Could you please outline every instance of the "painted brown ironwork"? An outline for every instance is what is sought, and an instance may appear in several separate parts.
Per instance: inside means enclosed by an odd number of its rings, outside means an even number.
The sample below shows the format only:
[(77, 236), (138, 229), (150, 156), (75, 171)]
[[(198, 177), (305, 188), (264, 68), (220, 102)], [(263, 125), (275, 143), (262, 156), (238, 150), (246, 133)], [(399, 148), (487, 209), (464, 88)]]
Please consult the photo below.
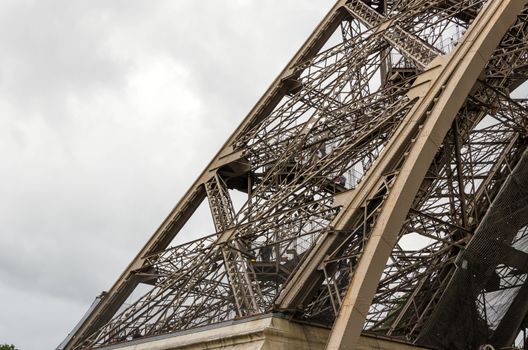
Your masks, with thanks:
[[(528, 167), (528, 103), (524, 98), (528, 76), (528, 11), (523, 0), (339, 0), (114, 285), (93, 308), (65, 344), (64, 349), (90, 349), (261, 314), (279, 312), (300, 321), (332, 327), (328, 349), (352, 348), (361, 332), (438, 349), (472, 349), (488, 343), (500, 347), (526, 344), (522, 335), (528, 326), (528, 181), (522, 181)], [(215, 233), (175, 246), (171, 242), (202, 202), (209, 206)], [(242, 193), (246, 202), (236, 209), (232, 201), (233, 190)], [(126, 301), (134, 290), (140, 295), (136, 300)], [(456, 309), (465, 313), (457, 319)], [(502, 231), (498, 223), (510, 226)]]

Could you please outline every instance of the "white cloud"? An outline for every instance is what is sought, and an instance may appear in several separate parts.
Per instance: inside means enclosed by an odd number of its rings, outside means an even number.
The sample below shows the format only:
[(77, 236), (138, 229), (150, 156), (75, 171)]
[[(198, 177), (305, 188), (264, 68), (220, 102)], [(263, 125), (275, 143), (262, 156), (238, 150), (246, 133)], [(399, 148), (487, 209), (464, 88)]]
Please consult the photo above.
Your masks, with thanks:
[[(51, 349), (64, 338), (99, 292), (109, 287), (238, 124), (330, 7), (331, 1), (270, 1), (231, 0), (202, 2), (161, 0), (156, 2), (140, 0), (92, 1), (64, 0), (36, 1), (4, 0), (0, 5), (0, 179), (0, 342), (15, 343), (21, 350)], [(209, 230), (203, 223), (204, 212), (189, 224), (191, 232)]]

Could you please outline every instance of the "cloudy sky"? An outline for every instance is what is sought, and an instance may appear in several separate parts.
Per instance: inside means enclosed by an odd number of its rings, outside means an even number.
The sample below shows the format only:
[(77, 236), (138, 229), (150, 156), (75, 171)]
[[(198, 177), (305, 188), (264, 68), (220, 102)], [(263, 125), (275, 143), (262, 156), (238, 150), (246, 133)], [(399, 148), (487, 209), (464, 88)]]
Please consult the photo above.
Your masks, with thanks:
[(23, 350), (53, 349), (80, 318), (96, 295), (110, 286), (301, 44), (332, 5), (333, 0), (155, 0), (1, 0), (0, 8), (0, 343), (13, 343)]

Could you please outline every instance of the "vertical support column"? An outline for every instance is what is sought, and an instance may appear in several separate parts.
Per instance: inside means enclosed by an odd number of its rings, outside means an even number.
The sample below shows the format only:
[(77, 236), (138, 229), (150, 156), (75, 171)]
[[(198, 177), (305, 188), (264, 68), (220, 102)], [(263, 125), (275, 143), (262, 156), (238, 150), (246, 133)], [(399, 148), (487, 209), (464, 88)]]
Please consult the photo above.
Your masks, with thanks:
[[(245, 316), (260, 312), (260, 309), (258, 300), (263, 300), (254, 269), (251, 263), (250, 254), (245, 243), (242, 239), (238, 239), (228, 240), (221, 248), (225, 266), (237, 308), (238, 316)], [(217, 232), (224, 232), (233, 226), (235, 217), (235, 211), (224, 180), (216, 173), (205, 185), (206, 191), (215, 228)]]
[(235, 213), (234, 208), (225, 183), (221, 177), (216, 173), (209, 182), (205, 183), (205, 187), (212, 217), (216, 232), (222, 232), (231, 227), (234, 221)]

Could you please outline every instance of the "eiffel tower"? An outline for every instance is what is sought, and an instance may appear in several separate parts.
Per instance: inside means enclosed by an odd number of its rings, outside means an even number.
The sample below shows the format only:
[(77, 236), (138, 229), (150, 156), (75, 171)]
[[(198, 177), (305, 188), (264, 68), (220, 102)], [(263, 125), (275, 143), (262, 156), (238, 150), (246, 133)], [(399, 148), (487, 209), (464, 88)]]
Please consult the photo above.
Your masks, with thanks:
[[(528, 348), (528, 101), (522, 98), (528, 87), (528, 0), (339, 0), (332, 8), (108, 292), (101, 294), (59, 349), (197, 349), (201, 348), (258, 349), (302, 349), (303, 345), (280, 346), (282, 339), (293, 342), (290, 332), (310, 332), (303, 343), (313, 349), (471, 349)], [(202, 203), (209, 207), (215, 231), (180, 245), (172, 242)], [(268, 333), (268, 346), (249, 341), (233, 345), (236, 337), (250, 337), (241, 330), (264, 324), (269, 325), (251, 334), (261, 340)], [(234, 198), (243, 198), (243, 204), (235, 205)], [(133, 292), (140, 295), (130, 302)]]

